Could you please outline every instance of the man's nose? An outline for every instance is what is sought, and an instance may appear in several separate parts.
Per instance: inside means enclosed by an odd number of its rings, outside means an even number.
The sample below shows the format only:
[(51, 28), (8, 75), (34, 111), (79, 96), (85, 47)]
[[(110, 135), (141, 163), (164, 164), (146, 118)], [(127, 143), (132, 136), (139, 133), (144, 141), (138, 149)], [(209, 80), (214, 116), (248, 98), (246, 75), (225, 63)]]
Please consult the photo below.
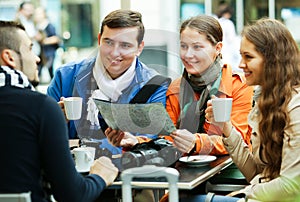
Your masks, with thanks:
[(121, 52), (120, 48), (118, 44), (115, 44), (112, 48), (110, 54), (113, 56), (119, 56)]

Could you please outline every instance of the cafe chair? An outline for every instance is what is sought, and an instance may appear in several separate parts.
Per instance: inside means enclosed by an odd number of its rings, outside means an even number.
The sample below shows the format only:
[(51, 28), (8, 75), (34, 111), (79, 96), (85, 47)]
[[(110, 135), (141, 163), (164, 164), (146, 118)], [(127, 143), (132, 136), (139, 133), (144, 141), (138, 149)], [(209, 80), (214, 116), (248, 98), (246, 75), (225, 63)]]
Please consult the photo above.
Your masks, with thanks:
[[(145, 166), (130, 168), (125, 170), (121, 173), (122, 185), (122, 202), (130, 202), (132, 201), (132, 197), (131, 182), (133, 178), (152, 178), (165, 177), (169, 183), (168, 182), (169, 188), (169, 201), (172, 202), (178, 202), (178, 189), (177, 184), (179, 176), (179, 172), (174, 168), (168, 167), (160, 167), (153, 165), (143, 165)], [(160, 187), (151, 186), (153, 187), (147, 187), (149, 188), (153, 188), (155, 189)]]
[(25, 193), (9, 193), (11, 194), (5, 193), (1, 193), (0, 196), (0, 202), (31, 202), (31, 198), (30, 196), (31, 192), (27, 192)]

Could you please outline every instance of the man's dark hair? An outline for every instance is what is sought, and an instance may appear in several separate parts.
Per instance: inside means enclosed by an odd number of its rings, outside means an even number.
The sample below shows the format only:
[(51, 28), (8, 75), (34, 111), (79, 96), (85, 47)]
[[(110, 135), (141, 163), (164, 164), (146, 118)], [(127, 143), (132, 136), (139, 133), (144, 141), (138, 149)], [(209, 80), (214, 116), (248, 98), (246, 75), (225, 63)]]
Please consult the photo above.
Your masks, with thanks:
[(29, 4), (33, 5), (32, 2), (28, 1), (23, 1), (19, 6), (19, 10), (22, 10), (24, 6), (24, 5)]
[(1, 52), (5, 49), (11, 49), (15, 51), (19, 52), (20, 45), (21, 43), (21, 39), (17, 33), (16, 35), (17, 30), (25, 30), (24, 26), (18, 22), (14, 21), (0, 21), (0, 52)]
[(220, 18), (225, 14), (228, 13), (231, 15), (233, 14), (233, 8), (229, 5), (225, 3), (221, 4), (220, 4), (216, 13), (217, 17)]
[(137, 40), (139, 45), (142, 41), (144, 37), (144, 26), (142, 22), (142, 16), (139, 12), (128, 10), (120, 9), (112, 12), (107, 15), (102, 22), (100, 32), (101, 36), (102, 35), (104, 27), (106, 26), (110, 28), (120, 28), (133, 27), (137, 27), (138, 29), (138, 33)]

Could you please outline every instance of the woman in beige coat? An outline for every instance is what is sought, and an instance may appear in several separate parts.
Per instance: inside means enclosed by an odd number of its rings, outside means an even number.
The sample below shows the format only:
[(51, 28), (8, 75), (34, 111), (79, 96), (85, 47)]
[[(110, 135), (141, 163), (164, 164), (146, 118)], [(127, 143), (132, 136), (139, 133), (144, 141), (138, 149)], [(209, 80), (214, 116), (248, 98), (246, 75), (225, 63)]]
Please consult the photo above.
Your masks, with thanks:
[(282, 23), (276, 20), (266, 19), (261, 19), (254, 24), (245, 28), (242, 33), (242, 38), (240, 51), (242, 58), (239, 66), (244, 72), (248, 85), (258, 85), (254, 98), (255, 104), (249, 116), (249, 123), (252, 128), (251, 142), (253, 147), (252, 152), (242, 139), (240, 135), (231, 122), (221, 123), (215, 123), (212, 111), (211, 101), (208, 101), (208, 107), (206, 111), (206, 119), (216, 125), (223, 129), (224, 136), (223, 141), (226, 148), (235, 163), (251, 184), (238, 193), (245, 193), (245, 199), (249, 201), (300, 201), (300, 83), (299, 50), (297, 44), (288, 30)]

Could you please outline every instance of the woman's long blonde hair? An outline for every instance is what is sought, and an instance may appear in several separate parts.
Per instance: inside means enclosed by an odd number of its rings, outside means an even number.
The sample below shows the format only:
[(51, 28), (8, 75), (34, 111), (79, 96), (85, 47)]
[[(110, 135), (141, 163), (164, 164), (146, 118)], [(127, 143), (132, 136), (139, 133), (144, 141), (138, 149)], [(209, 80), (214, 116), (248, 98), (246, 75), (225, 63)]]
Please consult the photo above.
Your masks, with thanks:
[(287, 107), (291, 99), (294, 90), (300, 83), (299, 56), (299, 50), (297, 44), (288, 30), (282, 23), (277, 20), (271, 19), (260, 19), (254, 24), (245, 28), (242, 33), (245, 38), (255, 45), (256, 49), (264, 58), (264, 65), (261, 77), (261, 94), (258, 102), (258, 106), (260, 111), (261, 117), (259, 124), (259, 130), (261, 142), (261, 148), (263, 148), (264, 153), (263, 153), (266, 158), (267, 164), (264, 170), (265, 178), (273, 179), (279, 176), (280, 169), (281, 165), (284, 130), (289, 124), (290, 120)]

